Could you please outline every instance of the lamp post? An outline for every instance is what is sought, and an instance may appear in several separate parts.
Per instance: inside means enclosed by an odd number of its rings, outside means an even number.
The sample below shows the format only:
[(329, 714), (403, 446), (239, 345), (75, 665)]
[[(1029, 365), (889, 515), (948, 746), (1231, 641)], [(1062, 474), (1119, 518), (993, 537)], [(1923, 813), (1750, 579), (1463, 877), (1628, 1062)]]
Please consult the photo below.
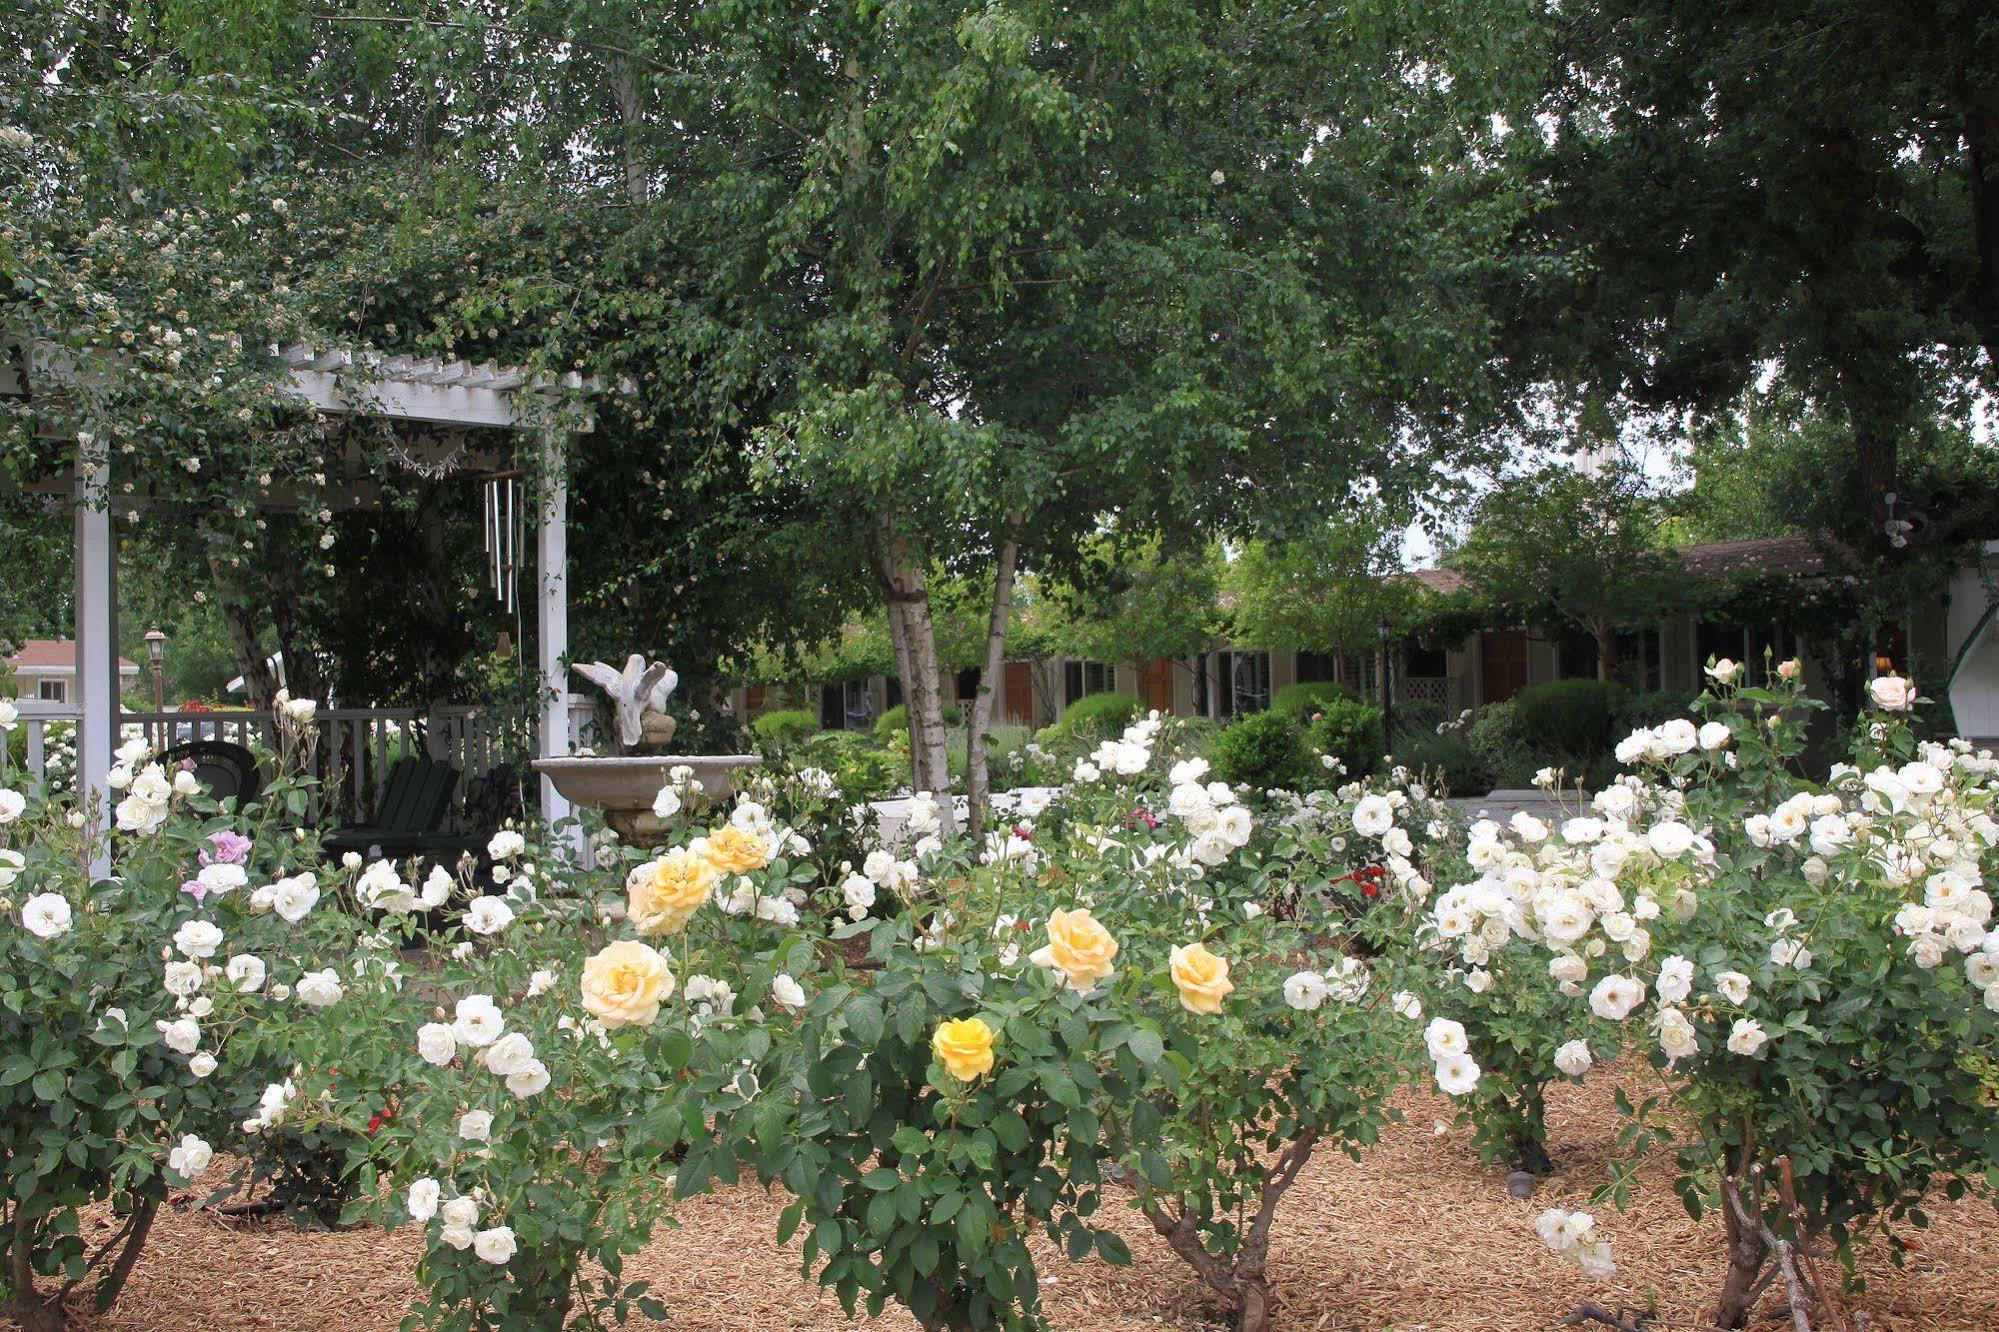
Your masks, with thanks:
[(164, 712), (163, 655), (167, 636), (155, 626), (143, 635), (151, 665), (154, 712)]
[(1392, 682), (1390, 676), (1390, 629), (1387, 619), (1381, 618), (1377, 626), (1379, 651), (1379, 664), (1378, 669), (1384, 748), (1392, 750), (1393, 745), (1392, 714)]

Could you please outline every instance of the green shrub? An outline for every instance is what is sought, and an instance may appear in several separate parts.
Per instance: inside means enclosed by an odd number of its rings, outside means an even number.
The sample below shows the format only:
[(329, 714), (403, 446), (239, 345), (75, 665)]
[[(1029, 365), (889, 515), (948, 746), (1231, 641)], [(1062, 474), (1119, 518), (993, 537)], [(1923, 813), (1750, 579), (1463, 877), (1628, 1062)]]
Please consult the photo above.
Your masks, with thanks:
[[(883, 712), (874, 723), (873, 733), (877, 741), (886, 743), (898, 732), (907, 733), (909, 729), (907, 705), (898, 704)], [(943, 723), (948, 727), (962, 726), (964, 722), (963, 712), (956, 704), (946, 703), (942, 710)]]
[(787, 748), (808, 738), (820, 730), (820, 721), (814, 714), (802, 709), (785, 709), (765, 713), (751, 724), (752, 731), (759, 742), (774, 748)]
[(1392, 761), (1429, 782), (1435, 795), (1481, 796), (1495, 786), (1491, 768), (1462, 731), (1452, 730), (1439, 734), (1434, 729), (1426, 734), (1410, 731), (1399, 737), (1391, 754)]
[(1121, 734), (1139, 715), (1142, 705), (1136, 697), (1128, 693), (1109, 691), (1086, 696), (1070, 704), (1057, 722), (1042, 733), (1053, 738), (1106, 739)]
[(1619, 730), (1619, 716), (1629, 693), (1619, 682), (1587, 679), (1566, 679), (1534, 685), (1522, 690), (1512, 702), (1522, 740), (1529, 751), (1542, 756), (1569, 755), (1592, 759), (1608, 754), (1625, 733)]
[(1444, 720), (1444, 710), (1439, 704), (1426, 700), (1396, 701), (1392, 716), (1392, 728), (1398, 746), (1404, 737), (1415, 738), (1434, 734)]
[(1289, 718), (1272, 710), (1243, 717), (1213, 737), (1208, 753), (1216, 777), (1231, 784), (1245, 784), (1258, 789), (1281, 787), (1294, 788), (1310, 775), (1314, 762), (1299, 728)]
[(1357, 693), (1343, 684), (1331, 681), (1294, 683), (1277, 690), (1271, 699), (1270, 710), (1286, 717), (1300, 725), (1308, 724), (1314, 713), (1323, 711), (1335, 701), (1359, 701)]
[(1531, 784), (1532, 776), (1542, 764), (1530, 753), (1513, 701), (1504, 701), (1485, 705), (1467, 732), (1468, 745), (1485, 770), (1495, 788), (1517, 789)]
[(1619, 710), (1613, 743), (1636, 730), (1659, 725), (1666, 721), (1689, 716), (1694, 694), (1684, 691), (1665, 690), (1631, 694), (1625, 699)]
[(1349, 777), (1364, 776), (1374, 768), (1384, 752), (1381, 712), (1376, 706), (1353, 698), (1337, 697), (1326, 701), (1319, 711), (1320, 719), (1310, 724), (1307, 733), (1312, 750), (1337, 758)]

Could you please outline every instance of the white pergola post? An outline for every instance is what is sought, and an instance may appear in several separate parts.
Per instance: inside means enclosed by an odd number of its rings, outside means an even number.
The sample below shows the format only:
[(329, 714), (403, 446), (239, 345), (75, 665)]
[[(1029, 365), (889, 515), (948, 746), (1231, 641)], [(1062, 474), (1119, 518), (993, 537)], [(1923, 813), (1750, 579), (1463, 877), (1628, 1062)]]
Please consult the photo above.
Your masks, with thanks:
[(90, 462), (79, 447), (74, 515), (77, 708), (81, 709), (77, 729), (78, 794), (96, 803), (101, 852), (92, 872), (107, 873), (111, 794), (107, 779), (117, 739), (116, 649), (113, 606), (115, 550), (111, 529), (108, 461)]
[[(543, 470), (540, 519), (537, 530), (537, 586), (538, 664), (543, 701), (540, 722), (539, 757), (560, 757), (570, 753), (570, 714), (565, 661), (568, 651), (566, 548), (566, 511), (567, 493), (563, 435), (550, 429), (541, 434)], [(544, 821), (550, 827), (571, 814), (570, 804), (556, 789), (550, 777), (541, 776), (541, 804)]]

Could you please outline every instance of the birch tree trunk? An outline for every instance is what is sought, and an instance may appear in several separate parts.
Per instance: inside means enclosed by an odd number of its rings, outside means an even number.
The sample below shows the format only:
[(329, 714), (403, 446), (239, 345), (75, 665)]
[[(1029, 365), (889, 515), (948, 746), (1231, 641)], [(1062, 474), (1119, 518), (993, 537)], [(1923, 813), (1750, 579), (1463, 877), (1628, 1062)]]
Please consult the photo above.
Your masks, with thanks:
[(642, 207), (649, 201), (646, 164), (639, 150), (638, 133), (643, 123), (643, 103), (637, 77), (629, 58), (615, 54), (609, 61), (610, 86), (618, 110), (621, 129), (619, 140), (628, 201), (635, 206)]
[(926, 581), (922, 570), (910, 554), (905, 539), (893, 535), (888, 514), (877, 514), (874, 562), (888, 604), (892, 637), (898, 639), (896, 651), (903, 682), (910, 729), (914, 790), (932, 792), (938, 800), (941, 831), (948, 836), (956, 831), (956, 817), (950, 788), (939, 661)]
[(968, 721), (967, 743), (968, 835), (977, 840), (984, 831), (991, 791), (989, 764), (989, 739), (993, 696), (1004, 666), (1006, 636), (1010, 615), (1014, 579), (1019, 553), (1018, 540), (1009, 539), (1000, 544), (982, 674)]

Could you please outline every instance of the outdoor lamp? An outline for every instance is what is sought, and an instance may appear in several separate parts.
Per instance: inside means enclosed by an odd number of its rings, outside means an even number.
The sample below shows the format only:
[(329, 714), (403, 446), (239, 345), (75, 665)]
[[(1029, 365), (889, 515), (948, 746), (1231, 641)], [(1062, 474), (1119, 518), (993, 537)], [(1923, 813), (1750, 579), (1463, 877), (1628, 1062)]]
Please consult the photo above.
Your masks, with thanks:
[(164, 711), (163, 656), (167, 636), (155, 626), (143, 636), (152, 669), (152, 686), (155, 711)]

